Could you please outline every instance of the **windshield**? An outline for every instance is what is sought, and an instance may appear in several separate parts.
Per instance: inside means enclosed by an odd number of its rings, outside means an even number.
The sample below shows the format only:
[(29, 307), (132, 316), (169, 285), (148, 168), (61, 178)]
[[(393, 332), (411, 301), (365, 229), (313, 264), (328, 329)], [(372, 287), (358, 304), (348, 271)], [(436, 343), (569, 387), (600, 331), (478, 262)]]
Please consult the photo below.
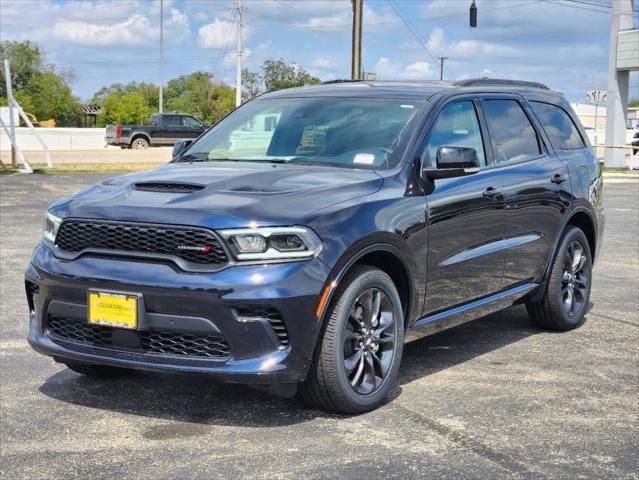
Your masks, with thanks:
[(252, 101), (232, 113), (192, 145), (178, 161), (232, 161), (321, 164), (353, 168), (366, 168), (385, 169), (394, 167), (399, 162), (420, 103), (402, 100), (362, 98), (323, 98), (260, 99)]

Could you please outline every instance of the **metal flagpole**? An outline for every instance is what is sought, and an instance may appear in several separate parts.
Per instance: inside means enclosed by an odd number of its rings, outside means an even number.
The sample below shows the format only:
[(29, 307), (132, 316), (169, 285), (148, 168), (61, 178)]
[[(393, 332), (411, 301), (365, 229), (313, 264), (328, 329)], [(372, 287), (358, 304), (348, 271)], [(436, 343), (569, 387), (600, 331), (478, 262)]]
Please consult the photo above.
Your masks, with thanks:
[(16, 135), (15, 131), (14, 110), (13, 102), (12, 87), (10, 75), (10, 71), (9, 60), (5, 58), (4, 62), (5, 76), (6, 85), (7, 93), (7, 98), (9, 109), (9, 125), (11, 148), (11, 166), (16, 169), (17, 166), (15, 143)]
[(159, 97), (159, 113), (163, 113), (163, 94), (164, 72), (164, 39), (163, 16), (163, 6), (164, 0), (160, 0), (160, 74)]
[(242, 94), (241, 90), (242, 86), (242, 51), (243, 47), (242, 43), (243, 29), (243, 15), (242, 0), (238, 0), (238, 27), (237, 50), (236, 77), (236, 99), (235, 106), (238, 107), (242, 104)]

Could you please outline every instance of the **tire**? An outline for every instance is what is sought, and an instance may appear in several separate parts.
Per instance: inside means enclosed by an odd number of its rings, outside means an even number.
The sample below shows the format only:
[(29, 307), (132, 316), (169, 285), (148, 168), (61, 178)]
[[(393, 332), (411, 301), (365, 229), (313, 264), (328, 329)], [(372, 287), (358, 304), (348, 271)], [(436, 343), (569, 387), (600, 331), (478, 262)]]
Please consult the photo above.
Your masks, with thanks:
[(588, 241), (582, 230), (577, 227), (570, 226), (565, 233), (553, 261), (549, 279), (542, 299), (538, 302), (525, 304), (529, 315), (538, 326), (547, 330), (566, 331), (576, 328), (583, 324), (588, 307), (592, 281), (592, 257)]
[(131, 143), (131, 149), (148, 149), (149, 147), (149, 143), (146, 139), (142, 137), (139, 137), (134, 139)]
[(400, 298), (392, 279), (384, 272), (371, 266), (355, 266), (344, 279), (338, 288), (327, 312), (327, 318), (307, 379), (300, 387), (300, 392), (304, 400), (312, 406), (329, 411), (347, 414), (360, 414), (374, 409), (382, 404), (397, 379), (403, 349), (404, 335), (404, 317)]
[(115, 378), (130, 375), (133, 371), (129, 369), (103, 365), (97, 365), (77, 363), (69, 362), (65, 362), (65, 365), (70, 369), (77, 373), (90, 377), (99, 378)]

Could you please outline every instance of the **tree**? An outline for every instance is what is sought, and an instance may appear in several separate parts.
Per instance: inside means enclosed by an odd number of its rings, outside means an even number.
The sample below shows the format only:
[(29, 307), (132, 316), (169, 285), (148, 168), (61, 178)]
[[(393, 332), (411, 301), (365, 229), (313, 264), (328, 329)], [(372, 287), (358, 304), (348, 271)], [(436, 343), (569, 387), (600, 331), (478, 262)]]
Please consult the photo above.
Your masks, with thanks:
[(101, 104), (101, 106), (109, 95), (117, 95), (121, 96), (127, 94), (135, 92), (139, 85), (133, 81), (126, 84), (118, 83), (114, 83), (109, 86), (105, 86), (101, 88), (93, 95), (92, 100), (93, 103)]
[(79, 105), (78, 100), (73, 94), (71, 89), (61, 76), (52, 71), (37, 71), (32, 76), (27, 85), (19, 92), (27, 98), (29, 103), (22, 104), (24, 110), (32, 113), (39, 119), (45, 119), (54, 118), (58, 124), (67, 125), (74, 124), (79, 115)]
[(262, 79), (258, 73), (251, 72), (246, 68), (242, 70), (242, 81), (243, 99), (249, 100), (263, 93)]
[(184, 75), (168, 82), (165, 95), (167, 111), (177, 111), (193, 115), (207, 123), (214, 123), (234, 109), (234, 90), (222, 82), (216, 82), (212, 74), (205, 72), (196, 72), (189, 75)]
[(629, 107), (634, 108), (639, 108), (639, 99), (634, 99), (629, 102)]
[(149, 119), (151, 110), (148, 106), (144, 97), (138, 92), (132, 92), (121, 95), (114, 93), (108, 94), (103, 103), (105, 111), (104, 115), (100, 120), (100, 125), (109, 124), (145, 124)]
[[(52, 65), (45, 64), (41, 50), (37, 45), (29, 41), (20, 42), (2, 41), (0, 45), (0, 58), (8, 58), (11, 70), (13, 92), (14, 96), (25, 112), (32, 113), (41, 120), (54, 118), (59, 125), (72, 125), (77, 123), (79, 112), (79, 102), (77, 97), (73, 95), (70, 84), (73, 79), (73, 75), (71, 71), (56, 72)], [(3, 80), (0, 84), (0, 96), (6, 105), (6, 85)]]
[(316, 84), (320, 82), (319, 78), (311, 76), (305, 69), (296, 65), (287, 65), (281, 57), (279, 60), (266, 60), (262, 66), (263, 74), (263, 80), (266, 92), (289, 88)]
[[(34, 73), (45, 69), (42, 52), (37, 45), (29, 41), (22, 42), (8, 41), (0, 42), (0, 59), (9, 59), (10, 68), (12, 76), (12, 85), (14, 93), (23, 89), (28, 85)], [(6, 97), (7, 93), (3, 76), (0, 85), (0, 97)]]

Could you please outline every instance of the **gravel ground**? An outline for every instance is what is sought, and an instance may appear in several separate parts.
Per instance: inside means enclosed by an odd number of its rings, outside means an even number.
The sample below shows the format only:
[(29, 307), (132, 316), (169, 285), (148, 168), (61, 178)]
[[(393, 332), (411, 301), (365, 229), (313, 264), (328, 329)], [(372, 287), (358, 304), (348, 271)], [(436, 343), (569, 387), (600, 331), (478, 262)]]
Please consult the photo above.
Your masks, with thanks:
[(639, 375), (639, 182), (632, 178), (613, 179), (604, 190), (608, 216), (604, 247), (595, 269), (591, 308), (586, 325), (570, 333), (546, 333), (533, 326), (520, 306), (406, 345), (400, 379), (389, 403), (374, 412), (352, 418), (307, 409), (296, 400), (273, 397), (243, 386), (216, 384), (204, 378), (138, 373), (129, 378), (103, 381), (84, 378), (32, 351), (26, 341), (27, 315), (22, 274), (41, 232), (41, 214), (49, 203), (107, 176), (92, 174), (67, 175), (9, 175), (0, 177), (1, 207), (0, 225), (1, 255), (0, 356), (1, 457), (0, 479), (108, 478), (162, 479), (167, 478), (377, 478), (418, 479), (586, 478), (599, 479), (638, 478)]

